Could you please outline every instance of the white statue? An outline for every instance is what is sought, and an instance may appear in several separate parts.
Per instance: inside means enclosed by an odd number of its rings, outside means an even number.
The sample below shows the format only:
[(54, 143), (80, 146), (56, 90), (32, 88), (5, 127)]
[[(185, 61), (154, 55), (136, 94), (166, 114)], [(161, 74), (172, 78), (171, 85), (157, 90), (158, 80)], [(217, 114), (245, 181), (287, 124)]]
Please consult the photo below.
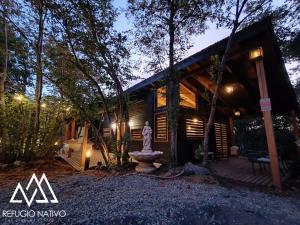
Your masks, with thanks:
[(149, 122), (147, 121), (146, 120), (145, 125), (142, 131), (143, 139), (143, 150), (141, 151), (152, 151), (151, 144), (152, 134), (152, 130), (150, 126), (149, 127)]

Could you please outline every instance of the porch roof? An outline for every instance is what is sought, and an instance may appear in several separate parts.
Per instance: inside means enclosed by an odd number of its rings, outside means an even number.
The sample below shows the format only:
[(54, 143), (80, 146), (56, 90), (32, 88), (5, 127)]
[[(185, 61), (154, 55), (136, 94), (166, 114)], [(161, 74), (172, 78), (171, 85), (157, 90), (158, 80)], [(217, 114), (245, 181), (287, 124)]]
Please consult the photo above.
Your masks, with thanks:
[[(231, 114), (236, 110), (240, 111), (244, 114), (257, 114), (259, 111), (259, 91), (255, 66), (253, 62), (249, 60), (249, 51), (258, 47), (262, 47), (264, 52), (264, 63), (267, 82), (269, 93), (272, 103), (272, 111), (276, 113), (285, 113), (292, 109), (297, 109), (297, 102), (295, 93), (288, 76), (274, 32), (271, 18), (268, 17), (250, 26), (243, 29), (236, 34), (235, 39), (235, 43), (233, 47), (227, 64), (222, 85), (237, 85), (238, 95), (227, 96), (222, 92), (219, 100), (226, 113)], [(226, 38), (175, 64), (175, 70), (182, 72), (182, 79), (196, 87), (201, 85), (208, 89), (212, 93), (214, 92), (215, 84), (210, 78), (208, 71), (211, 56), (216, 55), (222, 56), (225, 50), (228, 38)], [(168, 69), (159, 72), (126, 90), (130, 93), (136, 92), (156, 84), (159, 81), (163, 80)]]

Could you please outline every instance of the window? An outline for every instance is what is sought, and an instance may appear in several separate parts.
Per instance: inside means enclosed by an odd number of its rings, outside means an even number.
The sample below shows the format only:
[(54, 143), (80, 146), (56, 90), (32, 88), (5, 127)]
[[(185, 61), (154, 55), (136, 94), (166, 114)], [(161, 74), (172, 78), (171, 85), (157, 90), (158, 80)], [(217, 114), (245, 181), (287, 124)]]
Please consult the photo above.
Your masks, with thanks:
[(166, 87), (160, 87), (162, 88), (158, 88), (156, 91), (156, 107), (158, 108), (166, 106)]
[(192, 91), (189, 89), (184, 85), (180, 83), (180, 106), (196, 109), (196, 94)]
[(228, 147), (227, 127), (228, 126), (224, 123), (217, 123), (217, 122), (213, 125), (215, 125), (215, 131), (216, 145), (217, 155), (221, 156), (222, 157), (228, 157), (229, 148)]
[(186, 121), (186, 138), (189, 139), (199, 139), (204, 137), (204, 122), (205, 121), (194, 118), (192, 120), (191, 118), (187, 118)]
[(143, 140), (142, 133), (142, 129), (131, 129), (131, 136), (132, 140), (138, 141)]
[[(180, 106), (196, 109), (197, 105), (196, 104), (196, 94), (184, 85), (180, 83)], [(156, 91), (156, 107), (158, 108), (167, 106), (166, 105), (166, 96), (167, 92), (166, 91), (166, 86), (159, 88)]]
[(167, 118), (166, 113), (155, 114), (155, 141), (160, 142), (167, 142), (168, 140), (168, 131)]
[(103, 128), (103, 137), (110, 137), (111, 133), (111, 128)]

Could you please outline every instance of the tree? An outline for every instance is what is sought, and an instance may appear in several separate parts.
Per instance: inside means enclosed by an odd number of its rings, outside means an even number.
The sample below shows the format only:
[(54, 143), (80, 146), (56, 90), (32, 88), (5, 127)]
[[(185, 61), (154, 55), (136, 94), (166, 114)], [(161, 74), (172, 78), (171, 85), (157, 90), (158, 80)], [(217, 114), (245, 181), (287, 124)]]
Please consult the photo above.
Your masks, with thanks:
[(184, 53), (190, 46), (189, 39), (190, 35), (203, 33), (206, 28), (205, 22), (209, 19), (213, 18), (214, 9), (218, 9), (218, 1), (210, 1), (192, 0), (188, 1), (176, 0), (161, 1), (151, 0), (129, 0), (129, 15), (133, 16), (133, 21), (135, 28), (134, 34), (137, 39), (137, 43), (142, 53), (150, 57), (150, 61), (149, 65), (152, 70), (156, 71), (161, 70), (166, 63), (168, 66), (165, 79), (167, 90), (167, 100), (168, 116), (170, 135), (170, 149), (172, 164), (177, 163), (177, 132), (179, 112), (179, 80), (180, 74), (174, 69), (174, 64), (180, 60)]
[(8, 12), (7, 7), (7, 3), (9, 2), (5, 1), (7, 2), (3, 2), (2, 8), (2, 16), (1, 27), (3, 30), (3, 46), (1, 46), (1, 57), (3, 60), (3, 65), (1, 66), (0, 81), (0, 120), (2, 121), (0, 127), (1, 142), (2, 142), (3, 140), (4, 144), (7, 139), (7, 135), (6, 124), (6, 117), (5, 96), (4, 94), (5, 90), (5, 84), (7, 76), (8, 60), (8, 32), (7, 25), (6, 16)]
[[(117, 102), (117, 110), (116, 122), (119, 126), (120, 133), (124, 133), (123, 137), (129, 136), (129, 118), (127, 102), (123, 87), (130, 80), (134, 78), (131, 74), (130, 69), (130, 64), (129, 59), (130, 55), (126, 45), (127, 39), (124, 35), (115, 31), (113, 26), (117, 13), (109, 1), (81, 1), (73, 0), (68, 2), (64, 1), (56, 1), (50, 5), (53, 18), (56, 22), (57, 26), (52, 29), (61, 33), (61, 38), (56, 38), (56, 41), (65, 45), (72, 57), (66, 57), (69, 61), (73, 63), (92, 84), (96, 89), (98, 93), (105, 111), (109, 118), (111, 113), (109, 109), (107, 98), (107, 93), (115, 92)], [(122, 155), (122, 163), (126, 163), (128, 157), (125, 138), (123, 138), (123, 143), (118, 144), (118, 150), (122, 154), (117, 154), (118, 158), (118, 164), (121, 164), (121, 158), (118, 156)], [(123, 127), (122, 124), (126, 124), (124, 132), (122, 131)]]
[[(45, 22), (47, 18), (46, 0), (35, 0), (33, 1), (12, 1), (16, 6), (16, 13), (7, 15), (5, 15), (6, 20), (9, 22), (15, 31), (19, 33), (27, 43), (33, 52), (35, 57), (34, 61), (35, 75), (35, 95), (34, 93), (35, 105), (34, 109), (32, 112), (32, 130), (31, 135), (27, 138), (26, 151), (29, 157), (31, 151), (38, 147), (37, 142), (39, 133), (41, 102), (43, 82), (43, 64), (42, 60), (43, 52), (43, 44), (45, 33)], [(21, 16), (22, 20), (19, 19)], [(3, 13), (3, 10), (0, 11)]]
[(230, 54), (231, 49), (234, 44), (234, 38), (236, 33), (239, 28), (248, 25), (252, 23), (271, 6), (271, 0), (261, 0), (257, 1), (251, 0), (230, 0), (226, 1), (225, 0), (224, 13), (221, 17), (220, 25), (224, 25), (230, 28), (231, 32), (228, 38), (227, 44), (221, 60), (218, 66), (216, 77), (216, 86), (214, 94), (211, 103), (211, 108), (208, 121), (206, 125), (205, 133), (204, 138), (204, 150), (203, 165), (206, 166), (208, 162), (209, 143), (209, 139), (212, 127), (214, 120), (217, 102), (222, 82), (223, 72)]

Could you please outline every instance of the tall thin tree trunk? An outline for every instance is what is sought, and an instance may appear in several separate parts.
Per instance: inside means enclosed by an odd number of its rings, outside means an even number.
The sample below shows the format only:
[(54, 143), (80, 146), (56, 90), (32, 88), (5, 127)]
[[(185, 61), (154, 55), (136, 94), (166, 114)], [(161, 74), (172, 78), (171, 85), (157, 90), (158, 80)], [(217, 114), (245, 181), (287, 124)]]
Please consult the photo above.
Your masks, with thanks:
[(169, 45), (169, 68), (167, 80), (167, 96), (168, 120), (170, 131), (170, 144), (171, 162), (171, 166), (175, 166), (177, 162), (177, 138), (178, 118), (179, 96), (179, 83), (178, 78), (174, 70), (174, 45), (175, 39), (174, 41), (175, 36), (174, 17), (174, 11), (172, 3), (170, 6), (171, 10), (169, 25), (169, 36), (170, 40)]
[(33, 122), (34, 120), (33, 129), (33, 133), (32, 148), (33, 150), (37, 148), (38, 147), (38, 143), (37, 143), (39, 136), (40, 121), (41, 101), (42, 94), (43, 80), (42, 59), (43, 38), (44, 36), (44, 2), (40, 0), (39, 11), (39, 25), (38, 32), (39, 32), (35, 48), (36, 60), (36, 74), (35, 95), (35, 108), (33, 114)]
[(219, 99), (219, 94), (221, 86), (224, 69), (232, 46), (236, 31), (237, 27), (236, 22), (234, 26), (234, 27), (228, 39), (228, 40), (224, 54), (222, 57), (221, 63), (219, 64), (217, 76), (216, 87), (211, 104), (211, 108), (209, 118), (207, 123), (206, 126), (203, 145), (204, 149), (204, 153), (203, 162), (202, 161), (203, 166), (207, 166), (208, 162), (209, 142), (212, 126), (214, 122), (215, 115), (217, 103), (218, 97)]
[(4, 35), (4, 60), (3, 71), (0, 75), (0, 119), (1, 123), (0, 128), (1, 126), (0, 135), (2, 136), (1, 145), (4, 146), (7, 140), (8, 134), (7, 136), (6, 119), (6, 114), (5, 95), (5, 84), (7, 76), (8, 64), (8, 38), (7, 23), (5, 17), (5, 15), (3, 15)]

